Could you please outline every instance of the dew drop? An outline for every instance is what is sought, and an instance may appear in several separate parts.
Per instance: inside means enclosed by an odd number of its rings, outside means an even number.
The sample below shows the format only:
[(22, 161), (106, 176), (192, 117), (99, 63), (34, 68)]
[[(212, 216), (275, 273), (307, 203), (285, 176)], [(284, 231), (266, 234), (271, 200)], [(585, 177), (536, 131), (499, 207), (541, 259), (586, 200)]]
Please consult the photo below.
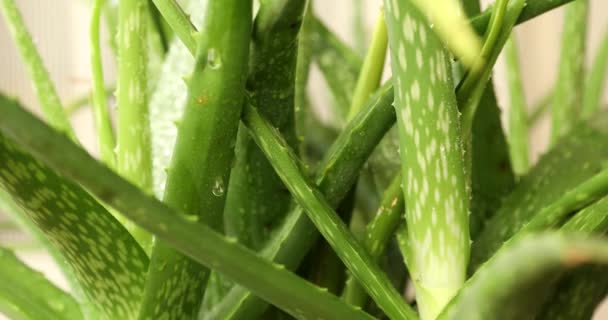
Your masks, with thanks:
[(224, 185), (223, 180), (221, 177), (217, 177), (212, 188), (212, 194), (218, 197), (222, 196), (224, 193)]
[(222, 65), (222, 63), (220, 55), (218, 51), (214, 48), (210, 48), (207, 52), (207, 65), (212, 69), (219, 69)]

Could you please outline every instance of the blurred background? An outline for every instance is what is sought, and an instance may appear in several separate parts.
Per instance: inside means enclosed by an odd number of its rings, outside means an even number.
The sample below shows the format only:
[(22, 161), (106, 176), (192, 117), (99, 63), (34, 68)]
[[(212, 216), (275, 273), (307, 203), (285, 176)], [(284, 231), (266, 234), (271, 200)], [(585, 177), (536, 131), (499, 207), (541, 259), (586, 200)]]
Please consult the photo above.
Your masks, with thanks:
[[(85, 0), (17, 0), (27, 25), (34, 38), (64, 104), (69, 105), (82, 98), (86, 98), (91, 86), (88, 28), (90, 12), (89, 2)], [(558, 9), (516, 27), (516, 35), (519, 42), (520, 58), (527, 102), (529, 106), (535, 105), (549, 92), (557, 73), (563, 10)], [(353, 0), (333, 0), (329, 1), (315, 1), (315, 13), (346, 42), (354, 47), (359, 47), (367, 42), (382, 0), (364, 0), (362, 10), (365, 27), (362, 33), (353, 28)], [(28, 107), (38, 113), (38, 104), (31, 85), (3, 20), (0, 15), (0, 91), (19, 98)], [(49, 257), (28, 237), (20, 232), (0, 212), (0, 245), (16, 248), (19, 256), (35, 268), (43, 272), (60, 286), (67, 290), (67, 284)], [(605, 32), (608, 32), (608, 0), (590, 0), (591, 4), (588, 40), (587, 62), (591, 61)], [(97, 149), (91, 112), (85, 107), (73, 114), (72, 121), (86, 148), (94, 154)], [(532, 130), (530, 147), (533, 161), (546, 150), (549, 119), (542, 119)], [(313, 70), (310, 80), (310, 94), (317, 106), (326, 105), (330, 98), (320, 73)], [(506, 110), (509, 103), (505, 93), (504, 73), (500, 61), (495, 69), (495, 84), (502, 109)], [(115, 67), (107, 44), (104, 49), (104, 63), (106, 80), (109, 85), (115, 82)], [(595, 315), (594, 320), (608, 319), (608, 306), (605, 302)], [(604, 103), (608, 102), (608, 90), (604, 89)], [(390, 76), (390, 68), (386, 68), (385, 78)]]

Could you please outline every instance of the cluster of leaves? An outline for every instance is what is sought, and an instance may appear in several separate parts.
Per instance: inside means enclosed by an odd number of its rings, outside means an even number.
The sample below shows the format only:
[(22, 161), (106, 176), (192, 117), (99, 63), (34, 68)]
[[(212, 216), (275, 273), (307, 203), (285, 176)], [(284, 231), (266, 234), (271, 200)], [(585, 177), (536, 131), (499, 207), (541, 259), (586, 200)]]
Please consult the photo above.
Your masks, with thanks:
[[(119, 0), (117, 4), (94, 0), (91, 19), (92, 104), (101, 156), (98, 161), (82, 149), (14, 0), (0, 0), (0, 7), (33, 82), (46, 122), (31, 115), (15, 100), (0, 94), (0, 206), (50, 251), (71, 284), (72, 294), (65, 293), (5, 249), (0, 249), (0, 311), (16, 319), (407, 319), (587, 319), (607, 292), (608, 241), (601, 238), (608, 229), (608, 118), (599, 108), (608, 57), (608, 37), (587, 74), (584, 66), (587, 0), (499, 0), (483, 13), (477, 0), (384, 0), (371, 40), (363, 56), (343, 43), (314, 14), (312, 0), (245, 1), (241, 0)], [(511, 32), (515, 25), (567, 3), (560, 71), (551, 100), (552, 146), (533, 167), (528, 163), (528, 129), (534, 123), (527, 114), (519, 71), (516, 41)], [(104, 17), (118, 64), (116, 124), (111, 120), (100, 52), (100, 25)], [(503, 45), (507, 58), (510, 99), (508, 137), (503, 133), (490, 73)], [(313, 63), (319, 67), (333, 96), (330, 119), (320, 120), (307, 93), (308, 74)], [(381, 85), (386, 50), (390, 52), (393, 78)], [(415, 299), (403, 298), (408, 286), (415, 288)]]

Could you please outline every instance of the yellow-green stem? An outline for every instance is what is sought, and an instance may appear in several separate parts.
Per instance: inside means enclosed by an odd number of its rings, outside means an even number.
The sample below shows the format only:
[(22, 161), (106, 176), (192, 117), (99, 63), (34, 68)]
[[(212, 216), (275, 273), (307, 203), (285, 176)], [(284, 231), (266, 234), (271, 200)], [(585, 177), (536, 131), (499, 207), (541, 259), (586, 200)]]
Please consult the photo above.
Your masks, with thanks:
[[(147, 193), (152, 193), (151, 151), (150, 142), (150, 133), (147, 100), (147, 25), (147, 0), (120, 0), (119, 5), (118, 46), (118, 82), (117, 86), (118, 114), (117, 149), (117, 171), (124, 177)], [(149, 252), (151, 245), (151, 235), (130, 222), (119, 216), (118, 218), (145, 250)]]
[(515, 36), (513, 34), (505, 45), (505, 55), (507, 67), (507, 77), (510, 96), (509, 116), (509, 142), (511, 159), (514, 172), (518, 176), (522, 176), (528, 171), (529, 165), (528, 140), (528, 122), (526, 110), (526, 105), (521, 76), (517, 45)]
[(104, 80), (100, 41), (100, 19), (105, 0), (94, 0), (90, 29), (91, 59), (91, 64), (93, 80), (92, 98), (95, 121), (97, 132), (97, 139), (102, 161), (112, 168), (115, 164), (114, 152), (115, 144), (114, 135), (108, 110), (106, 91)]
[(347, 117), (347, 122), (356, 116), (370, 96), (378, 87), (382, 76), (388, 43), (388, 39), (383, 9), (381, 9), (376, 21), (370, 46), (365, 57), (357, 82)]

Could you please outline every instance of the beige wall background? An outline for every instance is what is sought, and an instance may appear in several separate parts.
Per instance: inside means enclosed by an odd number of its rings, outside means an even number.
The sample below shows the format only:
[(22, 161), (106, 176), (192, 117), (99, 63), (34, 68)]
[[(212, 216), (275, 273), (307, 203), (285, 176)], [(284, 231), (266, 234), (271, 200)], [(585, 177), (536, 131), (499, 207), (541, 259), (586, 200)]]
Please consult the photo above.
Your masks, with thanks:
[[(53, 79), (63, 102), (67, 103), (88, 93), (91, 83), (88, 38), (89, 9), (87, 0), (16, 0)], [(518, 38), (526, 96), (529, 105), (536, 103), (548, 92), (556, 76), (563, 10), (558, 9), (517, 27), (516, 32)], [(38, 105), (30, 83), (22, 66), (4, 22), (0, 15), (0, 91), (16, 96), (26, 105), (37, 111)], [(316, 0), (315, 12), (348, 43), (355, 44), (351, 19), (353, 15), (352, 0)], [(589, 33), (588, 62), (593, 57), (603, 33), (608, 31), (608, 0), (591, 0)], [(18, 250), (20, 257), (55, 280), (62, 288), (68, 288), (58, 270), (44, 253), (37, 250)], [(72, 121), (88, 149), (95, 153), (96, 147), (93, 137), (93, 124), (90, 112), (84, 110), (74, 115)], [(545, 150), (548, 123), (545, 119), (533, 130), (531, 148), (534, 160)], [(369, 36), (382, 0), (366, 0), (364, 6), (364, 19)], [(318, 72), (312, 72), (310, 93), (319, 101), (328, 97), (324, 84)], [(495, 70), (496, 87), (504, 110), (508, 104), (508, 99), (505, 95), (502, 66), (500, 62)], [(114, 68), (109, 49), (104, 48), (104, 63), (106, 67), (106, 81), (114, 83)], [(0, 232), (0, 244), (26, 241), (20, 233)], [(594, 319), (608, 319), (608, 312), (604, 311), (597, 314)], [(608, 90), (605, 90), (604, 102), (608, 101)]]

